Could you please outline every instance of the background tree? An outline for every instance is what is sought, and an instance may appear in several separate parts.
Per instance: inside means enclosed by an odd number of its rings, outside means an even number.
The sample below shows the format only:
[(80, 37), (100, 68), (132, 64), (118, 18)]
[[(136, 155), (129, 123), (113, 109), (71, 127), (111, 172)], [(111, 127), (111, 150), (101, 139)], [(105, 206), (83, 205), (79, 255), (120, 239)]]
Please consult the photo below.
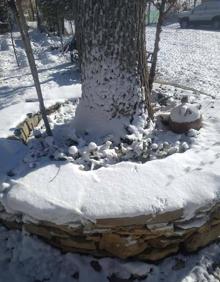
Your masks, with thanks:
[(149, 88), (150, 92), (151, 92), (153, 85), (154, 80), (156, 75), (156, 68), (157, 64), (158, 56), (159, 49), (160, 37), (162, 31), (162, 27), (165, 18), (172, 8), (173, 8), (177, 1), (175, 0), (161, 0), (157, 1), (153, 0), (148, 0), (158, 9), (159, 13), (159, 16), (156, 28), (156, 33), (155, 37), (154, 48), (152, 56), (152, 61), (150, 69), (149, 80)]
[(45, 125), (46, 131), (48, 135), (52, 135), (52, 134), (47, 117), (43, 99), (40, 83), (37, 70), (33, 53), (28, 33), (28, 30), (21, 3), (21, 0), (12, 0), (8, 0), (8, 4), (12, 11), (15, 17), (20, 30), (21, 35), (25, 50), (28, 60), (35, 86), (39, 102), (41, 114)]
[(152, 112), (150, 102), (148, 83), (148, 77), (146, 61), (145, 22), (146, 0), (106, 0), (102, 1), (98, 0), (76, 0), (76, 35), (81, 65), (82, 87), (82, 98), (76, 112), (75, 123), (76, 129), (80, 132), (97, 134), (95, 136), (100, 136), (108, 134), (122, 135), (126, 133), (126, 129), (128, 125), (133, 124), (144, 127), (147, 123), (147, 116), (152, 118)]
[(69, 20), (73, 20), (74, 18), (74, 0), (61, 0), (63, 1), (57, 0), (36, 0), (38, 8), (38, 12), (41, 18), (41, 22), (42, 22), (46, 30), (50, 32), (54, 32), (60, 35), (64, 34), (64, 19)]
[(10, 36), (13, 49), (14, 54), (16, 61), (18, 67), (20, 67), (18, 58), (15, 44), (14, 40), (13, 31), (13, 21), (11, 16), (9, 16), (8, 21), (9, 21), (10, 29)]
[(7, 22), (8, 18), (8, 9), (7, 0), (0, 0), (0, 22)]

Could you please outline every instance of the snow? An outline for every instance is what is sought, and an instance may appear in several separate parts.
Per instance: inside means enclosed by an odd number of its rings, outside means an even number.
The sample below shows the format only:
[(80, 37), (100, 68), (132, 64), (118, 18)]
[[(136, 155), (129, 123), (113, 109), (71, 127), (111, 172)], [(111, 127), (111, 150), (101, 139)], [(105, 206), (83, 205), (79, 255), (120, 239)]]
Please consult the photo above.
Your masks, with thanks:
[[(56, 223), (83, 223), (101, 218), (125, 217), (147, 214), (156, 214), (176, 209), (183, 208), (185, 218), (189, 220), (200, 206), (214, 205), (220, 196), (220, 121), (219, 112), (220, 108), (219, 89), (220, 56), (220, 33), (206, 30), (180, 30), (175, 24), (164, 28), (159, 56), (158, 79), (192, 87), (205, 93), (204, 94), (186, 90), (191, 99), (202, 104), (202, 111), (204, 122), (203, 128), (199, 132), (191, 131), (187, 134), (193, 139), (191, 144), (180, 142), (179, 135), (169, 133), (162, 141), (167, 142), (167, 137), (171, 138), (178, 148), (189, 149), (182, 154), (173, 153), (167, 158), (153, 161), (143, 164), (124, 162), (92, 171), (84, 171), (77, 165), (68, 161), (49, 161), (43, 158), (40, 162), (32, 163), (28, 169), (23, 161), (27, 154), (27, 147), (17, 141), (5, 139), (12, 134), (14, 127), (25, 118), (27, 113), (39, 111), (35, 92), (18, 33), (15, 33), (18, 55), (21, 65), (20, 70), (16, 67), (9, 36), (1, 35), (0, 69), (1, 73), (0, 98), (0, 165), (1, 201), (10, 213), (22, 212), (27, 215), (29, 220), (49, 220)], [(103, 270), (100, 274), (91, 269), (90, 262), (92, 258), (68, 254), (64, 255), (36, 239), (20, 232), (10, 231), (0, 228), (0, 282), (23, 281), (74, 281), (73, 275), (79, 270), (79, 281), (114, 281), (109, 278), (113, 273), (127, 279), (132, 274), (147, 275), (146, 281), (192, 282), (201, 281), (218, 281), (220, 260), (219, 255), (219, 244), (214, 244), (197, 255), (186, 257), (180, 255), (168, 259), (158, 266), (154, 266), (138, 262), (122, 262), (110, 259), (99, 260)], [(58, 39), (44, 37), (31, 30), (31, 34), (46, 106), (81, 96), (81, 87), (76, 69), (68, 63), (68, 59), (55, 50), (49, 51), (50, 44), (59, 46)], [(148, 28), (148, 50), (152, 50), (153, 39), (155, 28)], [(164, 91), (172, 96), (177, 92), (175, 86), (164, 86)], [(161, 134), (157, 135), (151, 146), (156, 151)], [(185, 267), (174, 271), (176, 263), (183, 261)], [(110, 145), (103, 149), (107, 155), (111, 153)], [(16, 171), (12, 178), (5, 174), (9, 171)], [(54, 143), (50, 138), (46, 140), (49, 146)], [(58, 127), (59, 131), (62, 135), (62, 128)]]
[[(13, 212), (21, 212), (28, 215), (37, 220), (48, 220), (59, 224), (76, 222), (87, 219), (93, 221), (100, 218), (108, 218), (129, 217), (147, 214), (154, 214), (184, 208), (186, 218), (190, 218), (195, 210), (218, 199), (220, 191), (219, 186), (220, 177), (219, 173), (220, 161), (216, 154), (219, 150), (219, 145), (212, 142), (203, 142), (202, 146), (206, 146), (202, 151), (198, 141), (192, 149), (183, 154), (175, 154), (166, 159), (158, 160), (144, 164), (124, 163), (90, 172), (81, 171), (75, 164), (63, 162), (59, 163), (41, 163), (41, 166), (36, 170), (31, 171), (23, 177), (19, 176), (11, 185), (11, 189), (2, 200), (5, 207)], [(201, 138), (206, 138), (209, 129), (203, 131)], [(216, 143), (220, 136), (216, 134)]]
[(146, 282), (160, 282), (164, 281), (175, 282), (215, 282), (219, 281), (220, 271), (220, 244), (214, 244), (195, 255), (179, 255), (171, 257), (156, 265), (138, 261), (124, 261), (108, 258), (98, 259), (88, 256), (67, 253), (65, 255), (34, 237), (19, 231), (9, 231), (0, 226), (0, 282), (34, 282), (38, 281), (59, 282), (71, 282), (75, 281), (84, 282), (112, 282), (116, 281), (129, 282), (141, 281)]
[(186, 103), (188, 104), (182, 104), (174, 108), (171, 112), (170, 116), (171, 120), (177, 123), (186, 123), (193, 122), (200, 119), (201, 118), (201, 114), (197, 106), (193, 105)]
[[(198, 97), (192, 91), (188, 91), (189, 95), (200, 102), (205, 110), (204, 115), (204, 127), (200, 131), (198, 136), (194, 136), (190, 151), (188, 142), (177, 144), (168, 152), (169, 158), (157, 160), (143, 164), (124, 162), (94, 171), (83, 171), (83, 166), (77, 165), (70, 161), (49, 161), (45, 159), (38, 161), (30, 161), (29, 168), (23, 164), (12, 179), (8, 178), (5, 182), (9, 182), (10, 188), (3, 191), (1, 201), (7, 210), (14, 213), (21, 212), (29, 216), (34, 220), (46, 220), (60, 224), (93, 221), (100, 218), (131, 217), (146, 214), (156, 214), (183, 208), (185, 218), (190, 218), (198, 208), (208, 204), (213, 204), (219, 199), (220, 191), (219, 183), (220, 179), (219, 170), (220, 166), (219, 155), (219, 140), (220, 136), (219, 117), (220, 102), (218, 96), (215, 100), (215, 108), (212, 108), (212, 98), (205, 95)], [(46, 55), (49, 42), (44, 38), (40, 38), (33, 30), (34, 46), (38, 52), (40, 73), (46, 82), (42, 82), (43, 93), (45, 93), (46, 103), (50, 103), (80, 96), (80, 84), (68, 80), (68, 76), (63, 78), (63, 70), (57, 66), (64, 58), (57, 53), (50, 52)], [(37, 103), (25, 103), (25, 98), (34, 98), (34, 88), (30, 88), (31, 78), (24, 67), (25, 88), (28, 82), (28, 89), (19, 93), (18, 81), (21, 77), (10, 74), (9, 80), (17, 90), (15, 97), (1, 98), (4, 103), (0, 115), (4, 114), (5, 118), (11, 114), (10, 125), (3, 121), (2, 128), (5, 135), (9, 131), (11, 126), (15, 126), (15, 122), (20, 114), (25, 115), (25, 111), (33, 111)], [(170, 34), (169, 40), (162, 40), (161, 55), (172, 44), (177, 43), (173, 36), (179, 35), (179, 45), (169, 53), (176, 57), (176, 48), (182, 57), (180, 49), (185, 52), (186, 46), (183, 42), (188, 41), (196, 51), (201, 49), (201, 55), (196, 57), (191, 63), (191, 69), (201, 72), (201, 79), (203, 74), (197, 65), (203, 60), (204, 42), (197, 41), (195, 45), (188, 36), (193, 32), (202, 36), (204, 32), (204, 41), (207, 36), (214, 38), (215, 42), (220, 39), (217, 32), (214, 37), (212, 32), (203, 31), (181, 31), (172, 27), (166, 28), (163, 35)], [(106, 158), (113, 158), (117, 157), (115, 150), (110, 148), (111, 144), (102, 150)], [(55, 160), (65, 160), (65, 154), (58, 146), (54, 153)], [(209, 80), (205, 76), (203, 80), (210, 97), (217, 94), (211, 91)], [(95, 151), (96, 143), (90, 143), (87, 150), (82, 151), (86, 159), (91, 150)], [(168, 63), (173, 61), (170, 57), (159, 57), (159, 71), (163, 63), (163, 59)], [(175, 57), (177, 63), (173, 65), (172, 70), (178, 71), (179, 67), (185, 63)], [(136, 151), (141, 150), (140, 144), (133, 142), (132, 149)], [(165, 92), (175, 93), (175, 87), (167, 87)], [(171, 134), (169, 138), (179, 142), (178, 135)], [(39, 44), (43, 42), (47, 49), (39, 51)], [(49, 64), (46, 70), (41, 68), (46, 59)], [(169, 145), (166, 139), (159, 146), (165, 147)], [(179, 147), (183, 152), (189, 150), (183, 154), (175, 154)], [(134, 126), (130, 128), (132, 135), (137, 134)], [(4, 56), (12, 55), (10, 49), (5, 51)], [(48, 79), (51, 75), (59, 77), (58, 84), (56, 79)], [(66, 70), (69, 76), (73, 69), (68, 66)], [(188, 80), (184, 78), (185, 73), (182, 73), (182, 81), (188, 84)], [(157, 157), (163, 157), (164, 152), (158, 151)], [(168, 64), (169, 78), (173, 75)], [(5, 71), (10, 65), (5, 63)], [(67, 118), (63, 115), (61, 122)], [(95, 163), (94, 159), (91, 169), (93, 169)], [(60, 128), (57, 133), (62, 135)], [(154, 29), (150, 29), (150, 36)], [(159, 134), (155, 140), (160, 139)], [(153, 143), (152, 150), (156, 148)], [(151, 159), (156, 159), (153, 154)], [(54, 75), (54, 69), (58, 71)], [(8, 105), (4, 106), (8, 99)], [(217, 82), (213, 80), (212, 85)]]
[[(27, 152), (27, 147), (19, 142), (14, 140), (9, 140), (1, 138), (0, 139), (0, 180), (6, 172), (18, 166), (26, 154)], [(15, 157), (16, 155), (16, 159)]]
[[(6, 137), (13, 134), (12, 133), (13, 128), (26, 118), (26, 113), (34, 113), (39, 111), (36, 92), (33, 83), (29, 68), (28, 68), (25, 54), (22, 45), (20, 37), (18, 32), (14, 32), (17, 53), (21, 67), (18, 69), (14, 56), (9, 34), (0, 35), (1, 40), (7, 48), (4, 48), (0, 53), (0, 71), (1, 75), (0, 94), (0, 137)], [(65, 100), (77, 98), (81, 96), (81, 86), (76, 67), (74, 67), (69, 63), (70, 59), (61, 54), (58, 50), (50, 51), (51, 46), (59, 46), (58, 38), (49, 38), (45, 35), (40, 35), (34, 30), (30, 32), (32, 40), (32, 45), (39, 73), (40, 80), (46, 107), (53, 105), (57, 102), (64, 102)]]
[[(130, 116), (134, 117), (132, 123), (139, 128), (144, 128), (146, 125), (147, 115), (144, 111), (143, 102), (143, 93), (138, 84), (136, 72), (128, 71), (120, 67), (121, 62), (115, 57), (107, 57), (104, 50), (100, 50), (94, 42), (95, 46), (87, 53), (89, 64), (82, 64), (82, 88), (84, 89), (82, 98), (76, 110), (76, 116), (74, 120), (74, 126), (77, 132), (82, 134), (86, 133), (90, 137), (99, 139), (108, 135), (113, 135), (115, 141), (119, 141), (121, 136), (126, 135), (126, 129), (130, 123)], [(126, 100), (126, 114), (122, 114), (124, 105)], [(98, 38), (102, 38), (102, 34), (96, 35), (97, 42), (99, 42)], [(100, 67), (99, 58), (102, 58), (102, 67), (100, 72)], [(133, 105), (137, 105), (135, 109)]]
[(68, 149), (69, 154), (73, 156), (77, 155), (78, 151), (78, 150), (76, 146), (73, 146), (69, 147), (69, 151)]
[[(220, 33), (211, 30), (191, 29), (183, 30), (185, 29), (180, 29), (179, 24), (176, 23), (163, 28), (161, 38), (157, 79), (172, 83), (176, 83), (202, 91), (208, 95), (216, 97), (219, 94), (220, 84), (219, 76), (220, 66), (220, 46), (219, 42), (220, 38)], [(147, 50), (152, 52), (154, 43), (155, 27), (149, 27), (146, 32), (147, 38)]]

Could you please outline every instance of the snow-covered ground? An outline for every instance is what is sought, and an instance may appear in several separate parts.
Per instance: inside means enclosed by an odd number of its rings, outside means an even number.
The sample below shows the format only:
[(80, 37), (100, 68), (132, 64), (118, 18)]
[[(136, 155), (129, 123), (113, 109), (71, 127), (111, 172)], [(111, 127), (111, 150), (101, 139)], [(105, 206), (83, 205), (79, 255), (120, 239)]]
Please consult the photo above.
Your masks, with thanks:
[[(219, 95), (220, 89), (220, 82), (219, 78), (220, 68), (220, 32), (216, 32), (211, 30), (187, 29), (187, 30), (180, 29), (178, 24), (173, 24), (163, 28), (161, 39), (158, 70), (159, 72), (158, 79), (179, 84), (197, 89), (211, 95), (215, 96)], [(151, 51), (153, 48), (154, 29), (152, 27), (147, 33), (147, 50)]]
[[(220, 85), (219, 77), (220, 69), (220, 33), (211, 31), (191, 30), (181, 30), (175, 25), (165, 27), (162, 36), (158, 79), (180, 84), (200, 90), (208, 94), (197, 98), (202, 103), (205, 118), (204, 127), (196, 139), (192, 149), (181, 155), (177, 154), (165, 160), (154, 161), (146, 166), (152, 178), (148, 177), (149, 173), (141, 180), (139, 174), (144, 168), (139, 165), (122, 163), (111, 168), (105, 168), (96, 173), (92, 172), (76, 172), (77, 168), (70, 164), (66, 164), (58, 168), (56, 164), (36, 170), (21, 179), (17, 179), (18, 184), (14, 188), (4, 204), (10, 209), (28, 212), (28, 201), (32, 201), (32, 209), (29, 215), (39, 220), (45, 215), (51, 220), (56, 222), (72, 220), (72, 214), (89, 218), (107, 217), (123, 215), (136, 215), (144, 212), (148, 213), (183, 207), (192, 208), (191, 204), (211, 202), (219, 196), (219, 158), (220, 122), (218, 114), (220, 109), (219, 97)], [(102, 272), (96, 272), (91, 268), (90, 263), (91, 258), (74, 255), (62, 255), (57, 251), (39, 241), (17, 231), (7, 231), (1, 227), (0, 234), (0, 243), (1, 247), (0, 256), (0, 282), (17, 281), (73, 281), (78, 277), (75, 273), (79, 272), (79, 281), (117, 281), (111, 274), (118, 273), (125, 278), (137, 274), (142, 277), (143, 281), (186, 281), (219, 281), (219, 246), (215, 244), (203, 251), (199, 255), (187, 257), (182, 256), (168, 259), (158, 266), (153, 266), (143, 263), (122, 263), (115, 260), (101, 260)], [(22, 66), (19, 70), (16, 66), (9, 35), (0, 36), (0, 149), (0, 177), (4, 175), (9, 169), (13, 169), (26, 154), (23, 146), (5, 139), (19, 122), (24, 119), (26, 113), (38, 110), (38, 104), (32, 100), (36, 97), (27, 63), (18, 33), (15, 33), (19, 60)], [(46, 38), (32, 30), (31, 34), (44, 95), (47, 106), (74, 97), (79, 97), (81, 93), (78, 73), (69, 63), (67, 58), (63, 56), (56, 50), (52, 52), (48, 51), (49, 45), (58, 45), (58, 39)], [(61, 193), (61, 181), (70, 170), (75, 182), (84, 183), (85, 190), (77, 189), (77, 193), (72, 198), (70, 193)], [(40, 181), (51, 179), (50, 175), (56, 176), (47, 188), (39, 184), (39, 175), (43, 171), (48, 173)], [(155, 28), (149, 28), (147, 32), (148, 42), (148, 50), (152, 50)], [(33, 180), (32, 175), (36, 181), (36, 195), (24, 189)], [(91, 193), (94, 187), (99, 187), (100, 203), (97, 207), (97, 198)], [(120, 187), (112, 192), (119, 180), (116, 176), (120, 168)], [(51, 191), (52, 183), (55, 191), (55, 195), (59, 195), (59, 201), (52, 197)], [(145, 189), (145, 183), (153, 187), (154, 194)], [(137, 189), (133, 189), (130, 176), (135, 174), (134, 183)], [(41, 213), (35, 204), (41, 200)], [(99, 209), (104, 207), (107, 198), (110, 204), (104, 209)], [(123, 210), (126, 203), (130, 203), (127, 210)], [(105, 170), (110, 177), (105, 179)], [(179, 270), (174, 270), (177, 261)], [(65, 217), (56, 218), (59, 213)], [(189, 209), (187, 216), (194, 210)], [(109, 187), (104, 192), (103, 187)], [(209, 97), (216, 97), (215, 101)], [(16, 154), (16, 163), (13, 161)], [(68, 188), (69, 178), (66, 183)]]
[(136, 282), (140, 281), (147, 282), (220, 282), (220, 244), (214, 244), (195, 255), (186, 256), (182, 255), (174, 256), (165, 260), (158, 265), (154, 265), (143, 262), (133, 261), (123, 261), (108, 258), (98, 259), (92, 257), (73, 254), (62, 254), (57, 250), (42, 242), (36, 238), (18, 231), (8, 231), (0, 226), (0, 282), (72, 282), (76, 281), (83, 282)]
[[(16, 47), (20, 68), (18, 68), (14, 56), (10, 37), (8, 34), (0, 36), (0, 117), (1, 121), (0, 126), (0, 138), (5, 137), (11, 134), (14, 127), (25, 118), (27, 113), (32, 112), (37, 112), (39, 109), (36, 93), (33, 83), (32, 77), (28, 66), (26, 57), (19, 34), (19, 32), (14, 32)], [(64, 55), (58, 50), (51, 51), (50, 48), (55, 47), (59, 47), (60, 43), (58, 38), (51, 38), (32, 30), (30, 34), (32, 41), (32, 45), (38, 69), (43, 95), (45, 99), (45, 105), (49, 106), (58, 102), (62, 102), (67, 99), (81, 96), (81, 90), (80, 79), (77, 67), (73, 67), (70, 63), (69, 53)]]

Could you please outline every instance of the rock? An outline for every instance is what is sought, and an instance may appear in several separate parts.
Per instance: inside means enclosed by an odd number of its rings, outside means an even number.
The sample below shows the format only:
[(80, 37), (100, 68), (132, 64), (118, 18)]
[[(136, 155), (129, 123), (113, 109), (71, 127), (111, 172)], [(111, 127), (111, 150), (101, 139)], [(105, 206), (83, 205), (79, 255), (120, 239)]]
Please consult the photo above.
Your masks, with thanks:
[(168, 142), (164, 142), (163, 144), (163, 148), (166, 149), (167, 149), (171, 146), (170, 145)]
[[(26, 142), (30, 134), (31, 130), (31, 129), (27, 122), (26, 121), (23, 123), (22, 130), (22, 131), (26, 138)], [(37, 138), (36, 136), (35, 138)]]
[(7, 189), (10, 188), (10, 184), (6, 182), (3, 182), (0, 187), (0, 191), (2, 192)]
[(166, 235), (166, 236), (169, 235), (173, 235), (174, 231), (174, 228), (173, 224), (159, 223), (161, 224), (147, 224), (147, 228), (151, 231), (152, 234), (156, 234), (161, 236)]
[(198, 131), (194, 129), (190, 129), (187, 134), (187, 136), (192, 137), (196, 137), (198, 135)]
[(218, 219), (212, 219), (214, 220), (210, 221), (210, 225), (212, 226), (215, 225), (219, 225), (220, 224), (220, 220)]
[(161, 120), (161, 121), (165, 126), (169, 125), (170, 113), (161, 113), (159, 116)]
[(194, 129), (199, 130), (202, 126), (202, 116), (199, 110), (195, 105), (185, 103), (176, 107), (172, 110), (170, 114), (169, 125), (172, 131), (176, 133), (184, 133), (191, 129)]
[(167, 156), (167, 152), (165, 151), (158, 151), (156, 154), (157, 158), (165, 158)]
[(112, 159), (112, 158), (117, 159), (118, 156), (115, 150), (116, 149), (105, 149), (107, 150), (103, 150), (103, 155), (105, 158)]
[(54, 159), (57, 160), (66, 160), (66, 157), (64, 153), (58, 150), (56, 151), (55, 151), (54, 155)]
[(175, 146), (179, 147), (181, 143), (180, 141), (176, 141), (175, 144)]
[(212, 217), (215, 219), (219, 219), (220, 221), (220, 207), (218, 206), (217, 206), (212, 213)]
[[(70, 226), (66, 225), (57, 225), (49, 222), (31, 223), (27, 223), (28, 218), (24, 216), (13, 215), (6, 212), (3, 206), (0, 205), (0, 223), (9, 228), (23, 229), (32, 234), (37, 235), (44, 239), (49, 243), (65, 252), (76, 252), (98, 256), (115, 256), (124, 259), (131, 257), (144, 260), (155, 261), (159, 260), (178, 251), (181, 245), (189, 252), (193, 252), (219, 238), (220, 234), (220, 217), (219, 212), (220, 208), (218, 202), (214, 205), (211, 204), (198, 209), (192, 218), (188, 219), (183, 218), (183, 209), (161, 214), (140, 216), (131, 218), (99, 219), (94, 223), (89, 222), (84, 225), (78, 223)], [(96, 260), (92, 260), (91, 265), (96, 271), (102, 271), (101, 267)], [(176, 269), (183, 267), (177, 263), (173, 268)], [(26, 224), (21, 221), (26, 219)], [(8, 186), (6, 183), (6, 190)]]
[(107, 227), (112, 228), (116, 227), (129, 226), (142, 224), (145, 225), (148, 219), (149, 220), (152, 216), (150, 215), (143, 216), (145, 215), (141, 216), (132, 217), (116, 218), (111, 218), (101, 219), (97, 219), (96, 224), (97, 227)]
[(97, 147), (96, 143), (92, 142), (90, 142), (88, 146), (88, 150), (89, 152), (93, 152), (97, 150), (98, 146)]
[(179, 245), (170, 245), (169, 247), (162, 249), (149, 249), (144, 252), (137, 257), (142, 260), (157, 261), (162, 259), (170, 255), (175, 254), (177, 253), (179, 249)]
[(220, 235), (220, 224), (212, 226), (206, 226), (205, 230), (204, 228), (200, 229), (200, 231), (194, 234), (189, 238), (186, 241), (184, 245), (187, 251), (189, 252), (193, 252), (199, 249), (200, 248), (205, 246), (214, 241), (218, 239)]
[(68, 153), (72, 156), (74, 157), (75, 156), (78, 154), (78, 148), (76, 146), (72, 146), (68, 148)]
[(183, 152), (187, 151), (189, 148), (189, 146), (187, 142), (183, 142), (180, 147), (180, 151)]
[(189, 97), (187, 95), (183, 95), (183, 97), (181, 99), (181, 103), (184, 104), (189, 102)]
[(155, 151), (158, 149), (158, 144), (154, 143), (151, 145), (151, 149)]
[(47, 227), (42, 226), (34, 224), (25, 224), (24, 222), (24, 227), (26, 231), (32, 234), (34, 234), (47, 239), (51, 239), (52, 237), (49, 230), (48, 231)]
[(172, 147), (168, 150), (167, 154), (170, 155), (174, 154), (178, 152), (178, 148), (175, 146), (176, 147)]
[(128, 237), (120, 237), (119, 235), (113, 234), (104, 234), (100, 242), (100, 249), (104, 250), (108, 252), (113, 255), (114, 255), (123, 259), (130, 257), (136, 256), (138, 254), (142, 253), (147, 247), (148, 246), (146, 242), (139, 240), (140, 241), (133, 240)]
[(96, 250), (96, 246), (94, 242), (90, 241), (86, 241), (83, 237), (79, 238), (74, 237), (67, 239), (62, 239), (62, 237), (59, 241), (61, 246), (67, 249), (70, 248), (70, 249), (85, 250), (83, 251), (90, 250), (88, 251)]
[(183, 216), (183, 209), (180, 209), (176, 210), (164, 213), (158, 214), (157, 215), (152, 217), (151, 215), (150, 219), (147, 222), (147, 224), (153, 224), (166, 223), (170, 223), (179, 219)]
[(158, 238), (149, 240), (148, 242), (150, 246), (150, 247), (158, 249), (159, 248), (165, 248), (172, 244), (173, 243), (177, 244), (178, 242), (178, 245), (181, 241), (181, 239), (172, 240), (174, 241), (172, 242), (171, 240), (167, 239), (164, 237), (162, 238)]

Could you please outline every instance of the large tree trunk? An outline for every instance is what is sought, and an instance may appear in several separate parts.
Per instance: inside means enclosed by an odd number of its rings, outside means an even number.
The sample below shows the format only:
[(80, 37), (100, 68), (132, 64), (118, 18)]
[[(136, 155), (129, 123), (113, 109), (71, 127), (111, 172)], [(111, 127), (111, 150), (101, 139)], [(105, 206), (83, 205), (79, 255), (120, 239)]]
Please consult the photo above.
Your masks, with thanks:
[(126, 127), (130, 124), (145, 126), (150, 106), (148, 86), (148, 79), (146, 61), (145, 34), (145, 0), (77, 0), (76, 36), (81, 64), (82, 82), (82, 98), (76, 112), (75, 124), (77, 131), (91, 133), (100, 136), (108, 134), (113, 134), (122, 135), (126, 133)]
[(35, 20), (35, 16), (34, 9), (33, 5), (32, 0), (29, 0), (29, 7), (30, 11), (31, 19), (33, 22)]

